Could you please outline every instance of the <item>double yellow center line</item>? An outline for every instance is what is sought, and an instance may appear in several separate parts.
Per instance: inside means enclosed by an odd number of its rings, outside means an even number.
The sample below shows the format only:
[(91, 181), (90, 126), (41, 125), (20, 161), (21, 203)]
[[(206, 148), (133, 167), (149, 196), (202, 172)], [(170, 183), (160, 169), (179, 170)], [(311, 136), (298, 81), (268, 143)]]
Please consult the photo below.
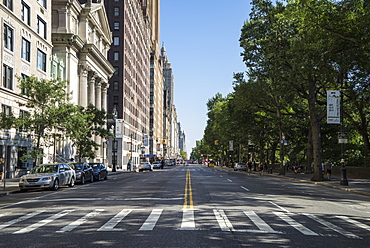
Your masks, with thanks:
[(188, 209), (186, 208), (193, 209), (193, 202), (192, 191), (191, 180), (190, 171), (188, 168), (186, 175), (186, 183), (184, 193), (184, 202), (183, 209)]

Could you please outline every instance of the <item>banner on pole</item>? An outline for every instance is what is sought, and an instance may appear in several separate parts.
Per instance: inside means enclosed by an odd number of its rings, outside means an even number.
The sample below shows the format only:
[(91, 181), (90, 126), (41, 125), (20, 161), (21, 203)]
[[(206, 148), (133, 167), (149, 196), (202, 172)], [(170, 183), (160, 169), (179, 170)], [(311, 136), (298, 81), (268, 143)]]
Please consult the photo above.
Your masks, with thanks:
[(340, 121), (340, 91), (338, 90), (330, 90), (328, 91), (327, 92), (327, 124), (341, 124)]
[(233, 151), (234, 150), (233, 147), (233, 140), (229, 140), (229, 151)]

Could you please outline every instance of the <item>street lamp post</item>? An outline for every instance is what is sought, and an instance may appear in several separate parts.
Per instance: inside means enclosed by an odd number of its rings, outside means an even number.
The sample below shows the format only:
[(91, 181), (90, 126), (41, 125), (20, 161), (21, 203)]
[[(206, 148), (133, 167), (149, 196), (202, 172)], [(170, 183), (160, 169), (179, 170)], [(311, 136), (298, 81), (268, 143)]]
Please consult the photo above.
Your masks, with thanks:
[(341, 162), (342, 166), (341, 170), (342, 174), (342, 177), (340, 181), (340, 185), (348, 186), (348, 182), (346, 174), (345, 155), (345, 148), (344, 146), (347, 140), (347, 136), (344, 131), (344, 113), (343, 88), (344, 84), (347, 80), (348, 78), (347, 73), (341, 72), (338, 78), (340, 85), (341, 90), (340, 95), (340, 104), (341, 102), (340, 109), (340, 113), (341, 133), (339, 139), (341, 146)]
[(113, 164), (112, 172), (116, 172), (117, 158), (117, 148), (116, 131), (116, 125), (117, 115), (118, 115), (116, 107), (114, 107), (113, 112), (113, 127), (114, 127), (113, 131), (114, 139), (113, 137), (112, 152), (112, 166)]

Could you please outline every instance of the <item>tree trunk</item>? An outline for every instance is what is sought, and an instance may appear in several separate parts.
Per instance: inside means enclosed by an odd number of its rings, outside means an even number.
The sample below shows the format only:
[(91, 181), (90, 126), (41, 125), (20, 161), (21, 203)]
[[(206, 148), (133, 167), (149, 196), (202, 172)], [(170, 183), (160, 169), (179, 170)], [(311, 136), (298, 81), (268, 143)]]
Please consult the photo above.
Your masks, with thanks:
[(310, 172), (308, 173), (313, 173), (313, 155), (312, 142), (312, 138), (311, 129), (309, 130), (308, 139), (308, 143), (306, 152), (307, 166), (307, 170)]
[(322, 156), (321, 137), (320, 124), (316, 106), (316, 88), (315, 81), (312, 77), (308, 80), (309, 86), (309, 93), (308, 100), (310, 120), (310, 124), (312, 136), (313, 152), (313, 177), (310, 179), (313, 181), (323, 181), (322, 168)]
[(270, 158), (271, 164), (275, 164), (276, 160), (276, 152), (278, 144), (277, 142), (272, 142), (271, 147), (271, 151)]

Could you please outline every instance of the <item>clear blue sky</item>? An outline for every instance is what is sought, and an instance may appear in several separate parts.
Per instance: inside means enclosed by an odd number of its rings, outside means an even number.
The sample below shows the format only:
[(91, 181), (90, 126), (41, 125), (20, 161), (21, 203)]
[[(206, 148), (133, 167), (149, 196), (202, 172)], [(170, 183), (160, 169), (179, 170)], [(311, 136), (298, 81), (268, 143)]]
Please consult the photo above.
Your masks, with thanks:
[(190, 157), (191, 148), (195, 147), (195, 141), (202, 139), (207, 120), (207, 101), (219, 92), (224, 96), (232, 92), (233, 73), (247, 71), (240, 55), (241, 51), (239, 40), (242, 26), (249, 16), (250, 8), (250, 0), (189, 0), (185, 1), (177, 0), (161, 0), (161, 25), (160, 29), (161, 43), (164, 42), (169, 61), (172, 65), (174, 75), (175, 91), (175, 103), (179, 120), (186, 135), (187, 152)]

